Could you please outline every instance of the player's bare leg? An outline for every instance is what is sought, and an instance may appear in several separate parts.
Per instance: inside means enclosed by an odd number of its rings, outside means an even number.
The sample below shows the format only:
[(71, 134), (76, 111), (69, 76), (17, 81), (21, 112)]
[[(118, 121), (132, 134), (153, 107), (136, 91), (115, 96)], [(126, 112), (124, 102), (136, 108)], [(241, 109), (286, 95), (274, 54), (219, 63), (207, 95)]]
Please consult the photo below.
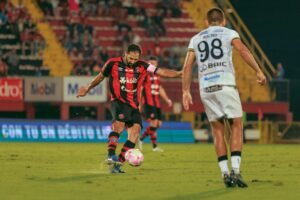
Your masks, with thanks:
[(118, 161), (117, 156), (116, 158), (116, 153), (115, 153), (120, 135), (124, 129), (125, 127), (125, 123), (120, 121), (114, 121), (112, 124), (112, 130), (108, 137), (108, 157), (109, 157), (107, 161), (110, 162), (114, 162)]
[(123, 163), (124, 161), (125, 163), (125, 154), (127, 150), (134, 148), (137, 141), (139, 137), (139, 134), (141, 130), (141, 125), (136, 123), (131, 126), (127, 128), (128, 135), (128, 139), (124, 144), (119, 155), (119, 161)]
[(141, 138), (140, 139), (139, 143), (139, 147), (142, 151), (142, 146), (143, 142), (142, 141), (148, 136), (150, 136), (150, 139), (152, 143), (154, 153), (155, 152), (163, 152), (163, 150), (158, 147), (157, 144), (157, 135), (156, 131), (158, 127), (159, 128), (161, 124), (161, 121), (157, 119), (150, 119), (149, 122), (149, 127), (147, 127), (146, 131), (143, 133)]
[(230, 124), (231, 130), (231, 137), (230, 141), (231, 141), (230, 147), (231, 153), (231, 161), (232, 167), (231, 178), (233, 179), (234, 183), (240, 187), (247, 187), (247, 185), (243, 180), (240, 173), (241, 157), (243, 142), (243, 129), (242, 118), (236, 118), (231, 120), (231, 126)]
[(109, 135), (108, 140), (108, 157), (106, 161), (107, 164), (110, 165), (110, 169), (109, 169), (111, 173), (122, 173), (122, 171), (120, 169), (121, 164), (122, 166), (122, 161), (121, 163), (115, 153), (117, 146), (118, 140), (121, 134), (125, 127), (125, 123), (120, 121), (114, 121), (112, 124), (112, 131)]
[[(156, 132), (152, 135), (150, 135), (151, 141), (152, 141), (153, 149), (152, 148), (153, 152), (163, 152), (164, 150), (157, 146), (157, 131), (154, 131)], [(162, 122), (163, 121), (156, 119), (154, 123), (153, 122), (153, 126), (157, 127), (156, 128), (157, 130), (160, 126), (161, 127)]]
[(212, 123), (211, 121), (212, 133), (213, 133), (215, 150), (218, 158), (218, 163), (223, 177), (224, 183), (226, 186), (227, 187), (231, 187), (233, 186), (232, 182), (230, 178), (228, 164), (227, 147), (225, 142), (224, 133), (224, 125), (222, 122), (218, 121), (213, 121)]

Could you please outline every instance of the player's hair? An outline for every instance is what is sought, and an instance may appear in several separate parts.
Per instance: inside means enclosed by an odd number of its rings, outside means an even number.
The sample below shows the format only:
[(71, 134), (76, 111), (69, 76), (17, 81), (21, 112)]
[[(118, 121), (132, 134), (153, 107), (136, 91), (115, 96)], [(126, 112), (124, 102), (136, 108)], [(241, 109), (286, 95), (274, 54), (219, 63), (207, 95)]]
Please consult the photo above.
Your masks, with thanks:
[(130, 44), (127, 49), (127, 53), (132, 52), (139, 52), (140, 55), (142, 53), (142, 51), (139, 45), (134, 44)]
[(224, 20), (224, 13), (221, 9), (217, 8), (214, 8), (210, 9), (207, 13), (207, 19), (209, 24), (216, 23), (222, 23)]
[(153, 60), (158, 61), (158, 58), (155, 56), (150, 56), (148, 60)]

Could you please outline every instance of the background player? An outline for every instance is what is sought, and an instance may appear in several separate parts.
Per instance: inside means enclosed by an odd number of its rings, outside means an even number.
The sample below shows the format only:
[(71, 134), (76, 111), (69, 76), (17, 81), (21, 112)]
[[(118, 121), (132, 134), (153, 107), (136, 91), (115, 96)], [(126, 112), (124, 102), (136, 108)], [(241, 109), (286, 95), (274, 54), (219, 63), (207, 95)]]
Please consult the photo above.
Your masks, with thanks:
[[(108, 157), (106, 161), (111, 167), (111, 173), (125, 173), (121, 170), (121, 166), (125, 161), (124, 156), (127, 150), (134, 148), (139, 136), (142, 125), (141, 115), (138, 109), (141, 92), (141, 87), (148, 72), (160, 75), (166, 77), (176, 77), (181, 75), (181, 73), (172, 70), (164, 69), (160, 69), (153, 65), (140, 60), (139, 59), (141, 55), (141, 49), (138, 45), (132, 44), (128, 46), (127, 50), (123, 56), (112, 58), (107, 61), (99, 74), (86, 86), (81, 87), (76, 97), (83, 97), (93, 88), (103, 81), (104, 77), (109, 77), (109, 84), (111, 95), (111, 112), (113, 120), (112, 125), (112, 131), (109, 135), (108, 140)], [(128, 139), (124, 144), (118, 157), (117, 157), (115, 153), (120, 135), (126, 126), (128, 134)]]
[[(170, 108), (173, 104), (171, 100), (166, 93), (164, 89), (161, 85), (160, 82), (160, 78), (157, 74), (149, 73), (148, 73), (146, 77), (145, 82), (143, 86), (143, 95), (144, 105), (143, 105), (145, 117), (149, 123), (149, 125), (144, 132), (140, 138), (139, 145), (139, 147), (142, 151), (142, 146), (143, 142), (142, 141), (148, 136), (149, 136), (152, 143), (153, 149), (151, 149), (155, 152), (163, 152), (163, 149), (159, 148), (157, 145), (157, 128), (159, 128), (160, 127), (162, 123), (161, 118), (161, 111), (160, 98), (161, 96)], [(158, 59), (155, 57), (150, 57), (149, 59), (149, 63), (157, 67), (158, 65)]]
[[(212, 128), (214, 138), (214, 142), (220, 168), (223, 176), (224, 182), (227, 187), (231, 187), (237, 185), (240, 187), (247, 187), (240, 174), (240, 169), (243, 137), (242, 130), (242, 111), (240, 99), (236, 86), (234, 69), (232, 61), (232, 46), (237, 50), (246, 62), (256, 72), (258, 84), (266, 84), (266, 79), (248, 48), (242, 43), (237, 32), (224, 27), (226, 24), (223, 11), (217, 8), (213, 8), (207, 12), (207, 23), (209, 27), (193, 37), (190, 41), (183, 70), (183, 104), (185, 109), (189, 110), (189, 104), (193, 104), (190, 90), (192, 67), (195, 57), (197, 58), (200, 93), (201, 99)], [(224, 136), (224, 126), (227, 119), (230, 123), (231, 132), (230, 144), (232, 173), (229, 175), (227, 151)]]

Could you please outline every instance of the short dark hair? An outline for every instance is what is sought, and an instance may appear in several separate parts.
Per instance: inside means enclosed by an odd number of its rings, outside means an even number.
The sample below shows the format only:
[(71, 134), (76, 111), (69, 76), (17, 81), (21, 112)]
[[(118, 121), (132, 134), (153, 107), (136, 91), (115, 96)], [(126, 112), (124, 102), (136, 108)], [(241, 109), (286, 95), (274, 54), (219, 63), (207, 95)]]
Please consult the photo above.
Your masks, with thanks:
[(134, 44), (130, 44), (127, 49), (127, 53), (132, 52), (139, 52), (140, 55), (142, 53), (142, 51), (139, 45)]
[(207, 19), (209, 24), (214, 23), (220, 23), (224, 21), (224, 13), (221, 9), (217, 8), (214, 8), (210, 9), (207, 13)]
[(150, 56), (148, 60), (153, 60), (158, 61), (158, 58), (155, 56)]

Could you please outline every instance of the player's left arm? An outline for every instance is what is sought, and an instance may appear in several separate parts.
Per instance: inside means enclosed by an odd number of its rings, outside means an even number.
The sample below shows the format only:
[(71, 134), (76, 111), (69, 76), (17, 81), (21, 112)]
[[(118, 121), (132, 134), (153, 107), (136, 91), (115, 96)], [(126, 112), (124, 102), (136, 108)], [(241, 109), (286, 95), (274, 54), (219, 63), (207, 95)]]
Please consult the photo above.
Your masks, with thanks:
[(173, 104), (172, 100), (169, 98), (165, 90), (162, 86), (160, 86), (159, 93), (163, 100), (167, 103), (170, 108)]
[(260, 68), (253, 55), (250, 51), (243, 43), (239, 38), (237, 38), (232, 40), (232, 46), (239, 52), (241, 56), (244, 60), (256, 73), (258, 79), (257, 82), (262, 85), (266, 84), (266, 78), (264, 74)]
[(146, 71), (152, 73), (156, 74), (162, 77), (170, 78), (181, 77), (182, 75), (182, 71), (178, 71), (167, 69), (159, 68), (156, 66), (150, 63), (145, 63)]
[(185, 60), (183, 68), (183, 77), (182, 81), (183, 97), (183, 105), (185, 109), (185, 110), (189, 110), (189, 105), (192, 104), (193, 104), (192, 99), (192, 97), (190, 93), (190, 87), (192, 79), (192, 71), (193, 65), (195, 58), (195, 54), (194, 50), (188, 50)]
[(160, 68), (156, 68), (158, 69), (154, 72), (158, 75), (162, 77), (173, 78), (177, 77), (181, 77), (182, 75), (182, 71), (177, 71), (168, 69)]

